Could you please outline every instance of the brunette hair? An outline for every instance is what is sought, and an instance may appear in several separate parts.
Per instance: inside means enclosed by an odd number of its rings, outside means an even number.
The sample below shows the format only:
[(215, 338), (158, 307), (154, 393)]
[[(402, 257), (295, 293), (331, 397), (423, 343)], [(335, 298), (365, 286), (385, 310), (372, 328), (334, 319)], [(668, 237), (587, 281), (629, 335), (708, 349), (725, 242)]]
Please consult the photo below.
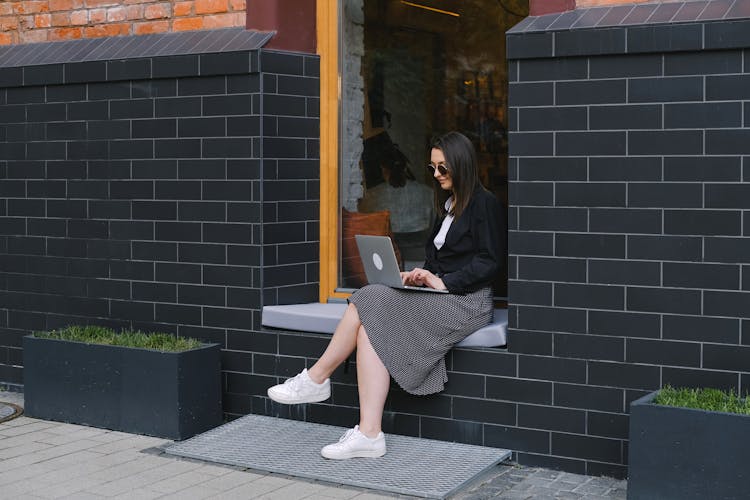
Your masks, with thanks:
[[(468, 205), (472, 194), (479, 188), (484, 189), (480, 181), (478, 173), (478, 163), (475, 149), (471, 141), (465, 136), (458, 132), (450, 132), (435, 138), (431, 141), (431, 149), (437, 149), (442, 151), (452, 182), (452, 192), (454, 199), (453, 208), (448, 212), (458, 219)], [(441, 188), (439, 183), (433, 178), (434, 201), (437, 213), (446, 214), (445, 203), (450, 194)]]

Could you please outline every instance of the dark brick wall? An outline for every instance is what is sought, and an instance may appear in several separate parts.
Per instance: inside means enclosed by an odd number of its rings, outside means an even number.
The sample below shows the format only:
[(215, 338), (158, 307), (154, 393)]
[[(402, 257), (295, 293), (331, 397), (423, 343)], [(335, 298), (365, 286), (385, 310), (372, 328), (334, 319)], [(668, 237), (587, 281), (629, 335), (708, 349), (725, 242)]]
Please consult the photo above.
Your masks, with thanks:
[[(716, 387), (747, 392), (750, 368), (750, 267), (750, 203), (748, 94), (750, 50), (750, 22), (738, 21), (581, 30), (510, 33), (510, 154), (509, 287), (510, 313), (509, 352), (518, 356), (518, 378), (494, 397), (518, 402), (518, 432), (545, 434), (544, 445), (521, 456), (520, 461), (594, 473), (626, 473), (628, 406), (632, 400), (665, 384)], [(545, 418), (533, 421), (523, 403), (535, 403)]]
[(318, 292), (319, 149), (319, 67), (317, 56), (261, 50), (251, 51), (63, 64), (0, 69), (0, 382), (22, 384), (21, 337), (31, 331), (85, 323), (173, 332), (222, 344), (228, 369), (251, 370), (250, 356), (233, 351), (253, 349), (252, 330), (260, 328), (261, 305), (316, 300)]

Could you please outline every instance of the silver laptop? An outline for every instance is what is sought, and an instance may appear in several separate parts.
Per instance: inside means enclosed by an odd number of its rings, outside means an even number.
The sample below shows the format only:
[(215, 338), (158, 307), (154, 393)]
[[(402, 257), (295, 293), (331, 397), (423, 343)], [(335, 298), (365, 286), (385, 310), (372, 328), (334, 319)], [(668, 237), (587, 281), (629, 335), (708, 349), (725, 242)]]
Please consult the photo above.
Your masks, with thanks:
[(427, 287), (413, 286), (404, 285), (402, 282), (391, 239), (385, 236), (355, 235), (357, 245), (369, 284), (382, 284), (393, 288), (436, 293), (449, 293), (448, 290), (439, 290)]

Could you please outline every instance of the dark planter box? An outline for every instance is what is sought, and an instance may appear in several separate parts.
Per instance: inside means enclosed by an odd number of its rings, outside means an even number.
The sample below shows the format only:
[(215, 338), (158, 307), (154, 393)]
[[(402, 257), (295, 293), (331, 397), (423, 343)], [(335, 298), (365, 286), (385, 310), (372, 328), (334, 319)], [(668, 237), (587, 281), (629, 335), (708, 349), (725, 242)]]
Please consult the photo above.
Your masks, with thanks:
[(690, 499), (713, 500), (750, 499), (750, 416), (659, 405), (651, 403), (658, 391), (630, 403), (629, 472), (627, 492), (628, 500)]
[(182, 440), (222, 424), (220, 365), (220, 348), (218, 344), (208, 344), (197, 349), (176, 353), (134, 348), (91, 344), (26, 336), (23, 340), (24, 382), (24, 398), (25, 414), (30, 417), (92, 426), (177, 440)]

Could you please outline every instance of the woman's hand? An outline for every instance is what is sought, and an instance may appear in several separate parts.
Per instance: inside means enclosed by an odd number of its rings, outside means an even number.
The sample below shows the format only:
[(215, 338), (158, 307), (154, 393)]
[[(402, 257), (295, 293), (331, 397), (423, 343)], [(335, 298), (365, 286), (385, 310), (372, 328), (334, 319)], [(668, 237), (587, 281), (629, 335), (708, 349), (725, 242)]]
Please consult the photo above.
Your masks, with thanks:
[(442, 290), (446, 289), (446, 288), (442, 280), (431, 272), (421, 268), (416, 268), (409, 272), (401, 272), (402, 284), (414, 286), (426, 286), (430, 288)]

